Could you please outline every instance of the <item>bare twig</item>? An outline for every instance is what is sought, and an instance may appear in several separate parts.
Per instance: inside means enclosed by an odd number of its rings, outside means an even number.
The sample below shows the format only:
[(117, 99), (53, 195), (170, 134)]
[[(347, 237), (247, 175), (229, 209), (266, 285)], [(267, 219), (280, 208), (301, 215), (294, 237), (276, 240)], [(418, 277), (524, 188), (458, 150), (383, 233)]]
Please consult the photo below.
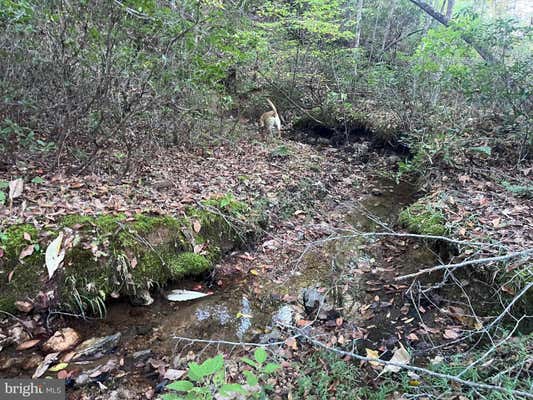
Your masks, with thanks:
[[(179, 340), (187, 341), (191, 343), (200, 343), (210, 345), (225, 345), (234, 346), (265, 347), (278, 346), (285, 343), (285, 341), (281, 341), (269, 343), (264, 343), (242, 342), (237, 342), (224, 340), (204, 339), (191, 338), (179, 336), (173, 336), (174, 339)], [(296, 337), (300, 335), (294, 336)]]
[(350, 351), (345, 351), (337, 348), (331, 347), (324, 343), (315, 339), (296, 327), (290, 327), (295, 331), (312, 344), (331, 352), (344, 356), (348, 356), (361, 361), (374, 362), (384, 365), (388, 365), (415, 372), (421, 374), (443, 379), (454, 382), (473, 388), (482, 389), (501, 392), (523, 397), (533, 399), (533, 395), (532, 393), (504, 388), (499, 386), (465, 380), (457, 376), (435, 372), (421, 367), (412, 366), (396, 362), (382, 360), (377, 358), (373, 358), (360, 355)]
[(466, 261), (460, 263), (452, 264), (440, 265), (429, 268), (423, 269), (415, 273), (405, 275), (401, 276), (395, 278), (395, 281), (400, 281), (441, 270), (445, 270), (459, 268), (472, 265), (485, 264), (494, 262), (503, 261), (513, 258), (527, 256), (533, 253), (533, 249), (529, 249), (518, 252), (510, 253), (506, 255), (494, 257), (489, 257)]

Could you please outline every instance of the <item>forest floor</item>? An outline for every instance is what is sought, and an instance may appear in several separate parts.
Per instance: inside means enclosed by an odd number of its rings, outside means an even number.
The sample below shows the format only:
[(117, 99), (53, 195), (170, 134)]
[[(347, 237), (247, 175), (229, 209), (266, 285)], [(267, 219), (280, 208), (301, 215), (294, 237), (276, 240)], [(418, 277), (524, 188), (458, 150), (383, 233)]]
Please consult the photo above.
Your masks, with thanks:
[[(412, 372), (401, 390), (402, 378), (378, 377), (384, 366), (343, 356), (343, 361), (356, 365), (358, 385), (367, 388), (346, 395), (346, 375), (335, 370), (335, 361), (318, 355), (317, 343), (311, 344), (311, 336), (327, 347), (390, 360), (403, 345), (412, 352), (411, 364), (426, 365), (472, 348), (467, 339), (497, 315), (477, 315), (469, 301), (483, 301), (483, 288), (469, 272), (456, 277), (462, 283), (436, 289), (424, 297), (412, 287), (411, 280), (395, 281), (399, 276), (448, 261), (458, 262), (472, 258), (496, 256), (533, 248), (533, 200), (510, 193), (500, 182), (528, 182), (533, 169), (504, 170), (495, 167), (464, 171), (440, 170), (424, 193), (423, 202), (439, 205), (452, 238), (465, 242), (482, 242), (488, 246), (464, 246), (456, 258), (449, 251), (439, 254), (432, 242), (411, 237), (396, 223), (399, 209), (422, 197), (408, 182), (393, 183), (398, 159), (382, 149), (371, 149), (361, 155), (357, 144), (347, 148), (321, 147), (285, 140), (256, 140), (196, 152), (183, 149), (163, 150), (148, 163), (138, 167), (134, 177), (120, 179), (104, 173), (80, 177), (50, 172), (29, 164), (0, 175), (0, 181), (25, 176), (29, 182), (13, 206), (0, 208), (1, 230), (10, 224), (25, 222), (38, 226), (43, 232), (58, 229), (59, 218), (67, 214), (142, 213), (180, 215), (187, 206), (216, 195), (233, 194), (237, 199), (263, 210), (269, 221), (258, 242), (247, 249), (231, 253), (217, 265), (214, 275), (194, 287), (225, 292), (236, 284), (250, 297), (263, 298), (259, 308), (270, 302), (291, 307), (292, 316), (274, 339), (282, 343), (268, 348), (271, 356), (282, 368), (267, 381), (273, 386), (273, 398), (320, 398), (316, 384), (304, 378), (329, 375), (333, 378), (319, 383), (327, 398), (370, 398), (371, 391), (379, 398), (401, 398), (404, 391), (415, 390), (422, 396), (431, 382)], [(253, 345), (222, 347), (219, 336), (209, 343), (188, 342), (161, 337), (165, 332), (149, 324), (146, 331), (95, 362), (86, 381), (76, 383), (76, 378), (88, 372), (88, 365), (69, 361), (46, 374), (67, 378), (72, 385), (68, 398), (155, 398), (165, 379), (178, 379), (188, 360), (196, 360), (216, 348), (228, 356), (228, 379), (239, 380), (243, 365), (239, 358), (253, 351)], [(0, 320), (0, 339), (6, 346), (0, 353), (0, 373), (9, 376), (31, 376), (47, 355), (40, 345), (58, 329), (74, 326), (85, 339), (109, 333), (93, 330), (106, 325), (75, 320), (56, 314), (50, 323), (46, 314), (22, 314)], [(283, 289), (290, 277), (305, 274), (305, 268), (315, 268), (317, 263), (328, 270), (321, 280), (307, 280), (301, 289), (325, 299), (335, 287), (345, 297), (359, 289), (356, 314), (330, 308), (324, 316), (297, 291), (290, 293)], [(328, 244), (349, 235), (348, 246), (359, 233), (385, 232), (388, 236), (355, 242), (358, 254)], [(147, 314), (130, 306), (127, 311), (139, 326)], [(163, 340), (184, 347), (173, 354), (164, 353)], [(150, 350), (149, 359), (133, 358), (136, 351)], [(511, 296), (517, 293), (515, 287), (502, 285), (499, 289)], [(460, 395), (462, 385), (451, 386), (450, 399)], [(349, 261), (335, 267), (337, 252)], [(508, 264), (510, 273), (527, 259)], [(392, 203), (380, 213), (380, 198)], [(393, 191), (401, 191), (400, 197), (386, 197)], [(347, 216), (357, 212), (356, 223)], [(356, 280), (337, 279), (343, 274)], [(440, 283), (434, 276), (428, 283)], [(382, 386), (396, 379), (396, 385)], [(356, 256), (355, 266), (348, 262)]]

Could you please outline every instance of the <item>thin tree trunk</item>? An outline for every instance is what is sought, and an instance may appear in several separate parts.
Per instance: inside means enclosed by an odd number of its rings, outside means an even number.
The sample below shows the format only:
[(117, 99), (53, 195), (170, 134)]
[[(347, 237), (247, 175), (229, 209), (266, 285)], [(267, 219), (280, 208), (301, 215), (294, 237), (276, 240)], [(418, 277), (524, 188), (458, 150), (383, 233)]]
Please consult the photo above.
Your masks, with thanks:
[(396, 6), (396, 0), (392, 0), (389, 12), (387, 19), (387, 25), (385, 30), (384, 33), (381, 50), (383, 52), (386, 46), (390, 31), (392, 24), (392, 19), (393, 19)]
[(355, 58), (354, 63), (354, 76), (357, 76), (358, 71), (359, 51), (361, 36), (362, 26), (361, 28), (363, 6), (364, 0), (358, 0), (357, 6), (356, 23), (356, 33), (355, 44), (354, 48), (355, 48), (354, 54)]
[(378, 15), (377, 12), (374, 20), (374, 24), (371, 41), (370, 45), (369, 62), (371, 62), (373, 58), (373, 56), (375, 45), (375, 41), (377, 29), (378, 21)]
[(449, 20), (451, 20), (453, 13), (453, 9), (455, 2), (455, 0), (447, 0), (447, 5), (446, 18)]
[(358, 0), (357, 8), (356, 21), (356, 33), (355, 44), (355, 48), (358, 49), (360, 45), (361, 33), (362, 28), (361, 26), (362, 16), (363, 6), (364, 0)]

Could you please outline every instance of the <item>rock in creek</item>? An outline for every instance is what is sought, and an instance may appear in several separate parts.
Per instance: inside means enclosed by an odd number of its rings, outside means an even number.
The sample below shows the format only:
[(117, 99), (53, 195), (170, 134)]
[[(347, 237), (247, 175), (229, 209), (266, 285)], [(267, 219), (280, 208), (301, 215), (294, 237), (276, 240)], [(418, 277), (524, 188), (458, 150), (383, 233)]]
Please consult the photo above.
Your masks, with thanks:
[(43, 345), (43, 350), (46, 352), (62, 352), (70, 349), (74, 347), (80, 340), (80, 336), (74, 329), (70, 328), (65, 328), (55, 332), (53, 336), (48, 339)]
[(134, 296), (130, 296), (130, 301), (133, 305), (138, 306), (146, 306), (151, 305), (154, 301), (153, 297), (151, 295), (148, 290), (139, 290)]
[(121, 333), (120, 332), (109, 336), (98, 338), (92, 338), (85, 341), (80, 344), (75, 350), (75, 354), (72, 359), (75, 360), (82, 358), (95, 357), (95, 358), (102, 354), (112, 351), (117, 345), (121, 337)]
[(280, 308), (272, 318), (273, 325), (276, 325), (287, 326), (292, 324), (293, 320), (294, 311), (292, 306), (288, 305), (285, 305)]
[(313, 312), (317, 310), (325, 301), (325, 296), (315, 287), (310, 287), (302, 290), (301, 295), (303, 303), (305, 310), (308, 314)]

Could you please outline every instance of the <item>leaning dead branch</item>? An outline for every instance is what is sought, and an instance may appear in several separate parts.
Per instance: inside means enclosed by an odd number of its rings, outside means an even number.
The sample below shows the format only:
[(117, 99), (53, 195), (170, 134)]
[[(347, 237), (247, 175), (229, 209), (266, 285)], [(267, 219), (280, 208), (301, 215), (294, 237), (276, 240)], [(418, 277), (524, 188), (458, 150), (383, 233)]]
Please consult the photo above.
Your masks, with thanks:
[(518, 252), (514, 252), (502, 256), (489, 257), (471, 260), (460, 262), (462, 263), (449, 264), (445, 264), (439, 265), (429, 268), (423, 269), (415, 273), (405, 275), (401, 276), (395, 278), (395, 281), (400, 281), (416, 277), (424, 274), (428, 274), (436, 271), (453, 269), (460, 268), (472, 265), (486, 264), (496, 262), (508, 260), (513, 258), (529, 256), (531, 254), (533, 254), (533, 249), (529, 249)]

